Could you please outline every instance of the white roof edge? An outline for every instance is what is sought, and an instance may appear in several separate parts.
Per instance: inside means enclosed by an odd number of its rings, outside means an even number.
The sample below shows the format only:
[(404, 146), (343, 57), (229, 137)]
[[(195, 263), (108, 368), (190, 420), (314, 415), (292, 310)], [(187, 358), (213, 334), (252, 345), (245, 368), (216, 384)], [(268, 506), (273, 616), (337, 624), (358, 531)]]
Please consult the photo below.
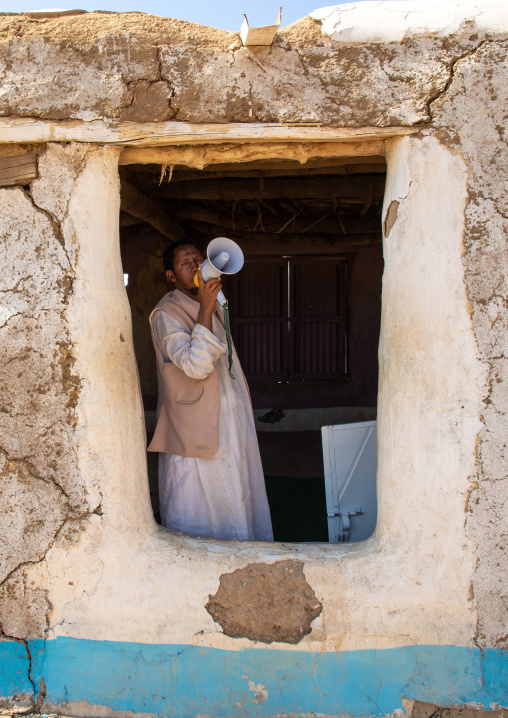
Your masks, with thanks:
[(322, 34), (330, 36), (333, 40), (347, 43), (364, 42), (400, 42), (406, 38), (422, 35), (444, 37), (458, 33), (465, 23), (471, 23), (479, 32), (490, 32), (503, 35), (508, 33), (508, 0), (365, 0), (361, 2), (355, 2), (321, 8), (310, 13), (310, 17), (322, 22)]

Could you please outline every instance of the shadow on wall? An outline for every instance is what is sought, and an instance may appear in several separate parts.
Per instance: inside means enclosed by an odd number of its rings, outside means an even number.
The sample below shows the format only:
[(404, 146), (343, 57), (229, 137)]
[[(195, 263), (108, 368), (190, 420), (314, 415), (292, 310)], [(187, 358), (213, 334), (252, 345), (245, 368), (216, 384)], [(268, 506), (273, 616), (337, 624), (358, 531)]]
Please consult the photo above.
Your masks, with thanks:
[(157, 386), (156, 365), (148, 318), (154, 307), (169, 288), (165, 275), (162, 257), (163, 252), (169, 241), (156, 230), (146, 232), (139, 238), (127, 232), (122, 245), (122, 256), (123, 270), (128, 276), (127, 293), (131, 307), (134, 344), (145, 411), (155, 411), (156, 407)]

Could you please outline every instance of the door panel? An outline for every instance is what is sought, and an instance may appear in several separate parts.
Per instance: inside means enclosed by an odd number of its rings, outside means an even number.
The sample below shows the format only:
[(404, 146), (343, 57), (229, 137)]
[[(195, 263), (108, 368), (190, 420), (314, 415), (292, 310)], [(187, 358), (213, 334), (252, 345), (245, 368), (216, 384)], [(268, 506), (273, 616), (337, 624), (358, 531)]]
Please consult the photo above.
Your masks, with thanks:
[(246, 376), (251, 379), (283, 381), (339, 377), (345, 375), (346, 297), (346, 259), (331, 257), (281, 257), (247, 260), (241, 273), (231, 278), (230, 286), (232, 327), (236, 345)]
[(245, 375), (251, 379), (271, 379), (281, 381), (286, 379), (287, 371), (287, 304), (286, 263), (282, 257), (265, 260), (247, 260), (240, 275), (233, 276), (231, 311), (232, 329), (236, 346)]
[(322, 433), (327, 509), (330, 542), (362, 541), (371, 536), (376, 526), (377, 516), (376, 474), (377, 470), (377, 421), (371, 421), (322, 427)]

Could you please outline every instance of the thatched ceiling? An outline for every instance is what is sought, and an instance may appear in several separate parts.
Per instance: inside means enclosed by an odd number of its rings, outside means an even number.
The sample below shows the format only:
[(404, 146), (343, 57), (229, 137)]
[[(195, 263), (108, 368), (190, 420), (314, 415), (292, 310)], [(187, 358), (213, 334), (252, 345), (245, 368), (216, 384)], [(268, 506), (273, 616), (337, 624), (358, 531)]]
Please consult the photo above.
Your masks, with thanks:
[[(159, 165), (131, 165), (121, 169), (122, 178), (134, 186), (145, 196), (151, 198), (177, 231), (197, 241), (224, 234), (250, 243), (275, 241), (292, 242), (303, 240), (320, 244), (343, 243), (349, 239), (358, 243), (369, 240), (379, 241), (381, 229), (381, 212), (384, 190), (386, 165), (383, 157), (352, 157), (333, 160), (311, 160), (303, 166), (294, 160), (215, 165), (203, 170), (193, 170), (179, 165), (171, 171)], [(122, 212), (122, 226), (142, 225), (137, 230), (143, 232), (142, 221)]]

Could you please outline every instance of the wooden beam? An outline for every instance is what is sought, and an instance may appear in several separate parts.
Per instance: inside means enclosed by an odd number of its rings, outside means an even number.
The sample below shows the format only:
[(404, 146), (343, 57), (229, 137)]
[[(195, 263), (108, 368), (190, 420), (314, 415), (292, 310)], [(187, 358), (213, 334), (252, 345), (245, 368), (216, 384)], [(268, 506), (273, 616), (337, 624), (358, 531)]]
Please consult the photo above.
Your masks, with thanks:
[[(194, 181), (204, 179), (212, 179), (232, 177), (240, 179), (247, 178), (272, 177), (330, 175), (350, 176), (354, 174), (386, 174), (386, 164), (375, 163), (355, 164), (343, 164), (335, 166), (329, 164), (309, 167), (307, 162), (303, 167), (297, 163), (291, 163), (291, 167), (270, 167), (268, 163), (262, 163), (260, 169), (246, 169), (242, 162), (235, 165), (225, 165), (231, 169), (219, 170), (214, 165), (214, 170), (207, 169), (199, 170), (185, 169), (173, 172), (172, 181)], [(160, 185), (161, 167), (156, 165), (157, 170), (153, 172), (141, 171), (132, 171), (129, 166), (129, 179), (135, 183)], [(167, 173), (165, 181), (167, 182)]]
[[(259, 241), (249, 235), (241, 238), (236, 238), (245, 255), (279, 255), (317, 255), (334, 255), (345, 252), (353, 252), (365, 247), (374, 246), (381, 247), (382, 242), (381, 235), (372, 238), (356, 236), (345, 241), (327, 242), (319, 241), (319, 236), (305, 237), (297, 235), (298, 240), (290, 242), (284, 242), (280, 240), (281, 235), (272, 235), (272, 241), (268, 242)], [(205, 241), (209, 240), (208, 236)]]
[[(357, 217), (341, 218), (342, 222), (336, 217), (325, 218), (326, 212), (323, 212), (323, 218), (319, 222), (319, 217), (301, 219), (301, 217), (296, 218), (294, 224), (290, 222), (286, 228), (279, 231), (290, 218), (286, 214), (276, 220), (268, 214), (264, 214), (262, 219), (265, 232), (272, 234), (291, 234), (304, 235), (308, 227), (311, 227), (307, 232), (340, 236), (381, 231), (381, 217), (361, 218)], [(241, 215), (235, 217), (235, 225), (230, 218), (220, 217), (212, 213), (196, 212), (194, 217), (190, 216), (185, 218), (179, 213), (179, 218), (184, 219), (186, 224), (199, 232), (219, 236), (224, 233), (239, 232), (249, 232), (256, 224), (257, 218), (249, 217), (249, 227)]]
[[(351, 157), (312, 158), (308, 159), (303, 166), (298, 160), (288, 159), (272, 159), (238, 163), (228, 163), (216, 164), (202, 170), (194, 169), (179, 165), (175, 167), (173, 174), (175, 180), (188, 180), (201, 179), (231, 173), (237, 176), (242, 175), (249, 176), (249, 173), (256, 173), (251, 176), (259, 176), (259, 172), (268, 175), (304, 174), (331, 173), (335, 170), (337, 173), (344, 172), (348, 174), (356, 172), (386, 172), (386, 158), (382, 156), (358, 156)], [(128, 166), (128, 172), (154, 177), (159, 184), (161, 172), (161, 164), (136, 164)], [(166, 172), (165, 182), (169, 176)]]
[(120, 225), (123, 229), (124, 227), (137, 226), (144, 223), (142, 220), (132, 215), (125, 212), (121, 212), (120, 219)]
[(354, 175), (349, 177), (336, 176), (325, 178), (276, 178), (199, 180), (191, 182), (176, 182), (164, 183), (157, 187), (145, 184), (141, 187), (153, 197), (162, 198), (196, 199), (207, 200), (272, 199), (282, 198), (297, 199), (311, 198), (322, 199), (346, 198), (363, 200), (368, 197), (379, 198), (383, 197), (385, 186), (384, 175)]
[[(304, 173), (308, 172), (315, 173), (319, 171), (324, 172), (334, 169), (340, 170), (348, 168), (360, 171), (364, 167), (375, 167), (377, 171), (386, 171), (386, 158), (382, 155), (354, 155), (356, 156), (328, 157), (309, 157), (303, 166), (298, 160), (290, 159), (272, 159), (243, 163), (239, 168), (237, 163), (214, 164), (210, 171), (219, 172), (237, 172), (242, 171), (267, 172), (274, 171), (284, 175), (287, 170)], [(320, 148), (316, 144), (314, 148)]]
[[(229, 232), (228, 236), (238, 242), (243, 249), (244, 243), (249, 243), (253, 245), (266, 247), (271, 245), (286, 248), (289, 246), (319, 246), (320, 248), (324, 246), (332, 247), (341, 246), (379, 244), (382, 240), (382, 231), (369, 233), (346, 235), (338, 235), (315, 233), (298, 234), (290, 233), (278, 234), (263, 232)], [(209, 238), (219, 236), (214, 232), (199, 232)]]
[(37, 153), (33, 152), (4, 158), (0, 160), (0, 187), (25, 185), (37, 178)]
[(321, 142), (277, 142), (273, 141), (261, 142), (247, 142), (239, 144), (213, 144), (205, 145), (139, 148), (129, 147), (124, 149), (119, 158), (119, 165), (140, 164), (155, 164), (172, 166), (181, 165), (200, 169), (217, 164), (225, 164), (280, 160), (292, 160), (304, 164), (310, 159), (323, 162), (329, 158), (344, 158), (364, 156), (385, 156), (385, 140), (377, 140)]
[(123, 146), (150, 147), (179, 144), (203, 144), (233, 142), (328, 142), (383, 139), (420, 132), (419, 128), (403, 127), (375, 127), (347, 128), (327, 127), (313, 123), (293, 124), (265, 123), (196, 124), (176, 121), (144, 123), (122, 122), (114, 124), (101, 121), (84, 121), (72, 120), (50, 121), (27, 118), (1, 118), (0, 123), (0, 143), (53, 142), (86, 142), (96, 144), (117, 144)]
[(138, 190), (135, 186), (121, 178), (121, 210), (150, 224), (162, 234), (173, 241), (177, 241), (183, 238), (184, 232), (182, 228), (177, 222), (173, 220), (160, 208), (159, 204), (149, 197)]

